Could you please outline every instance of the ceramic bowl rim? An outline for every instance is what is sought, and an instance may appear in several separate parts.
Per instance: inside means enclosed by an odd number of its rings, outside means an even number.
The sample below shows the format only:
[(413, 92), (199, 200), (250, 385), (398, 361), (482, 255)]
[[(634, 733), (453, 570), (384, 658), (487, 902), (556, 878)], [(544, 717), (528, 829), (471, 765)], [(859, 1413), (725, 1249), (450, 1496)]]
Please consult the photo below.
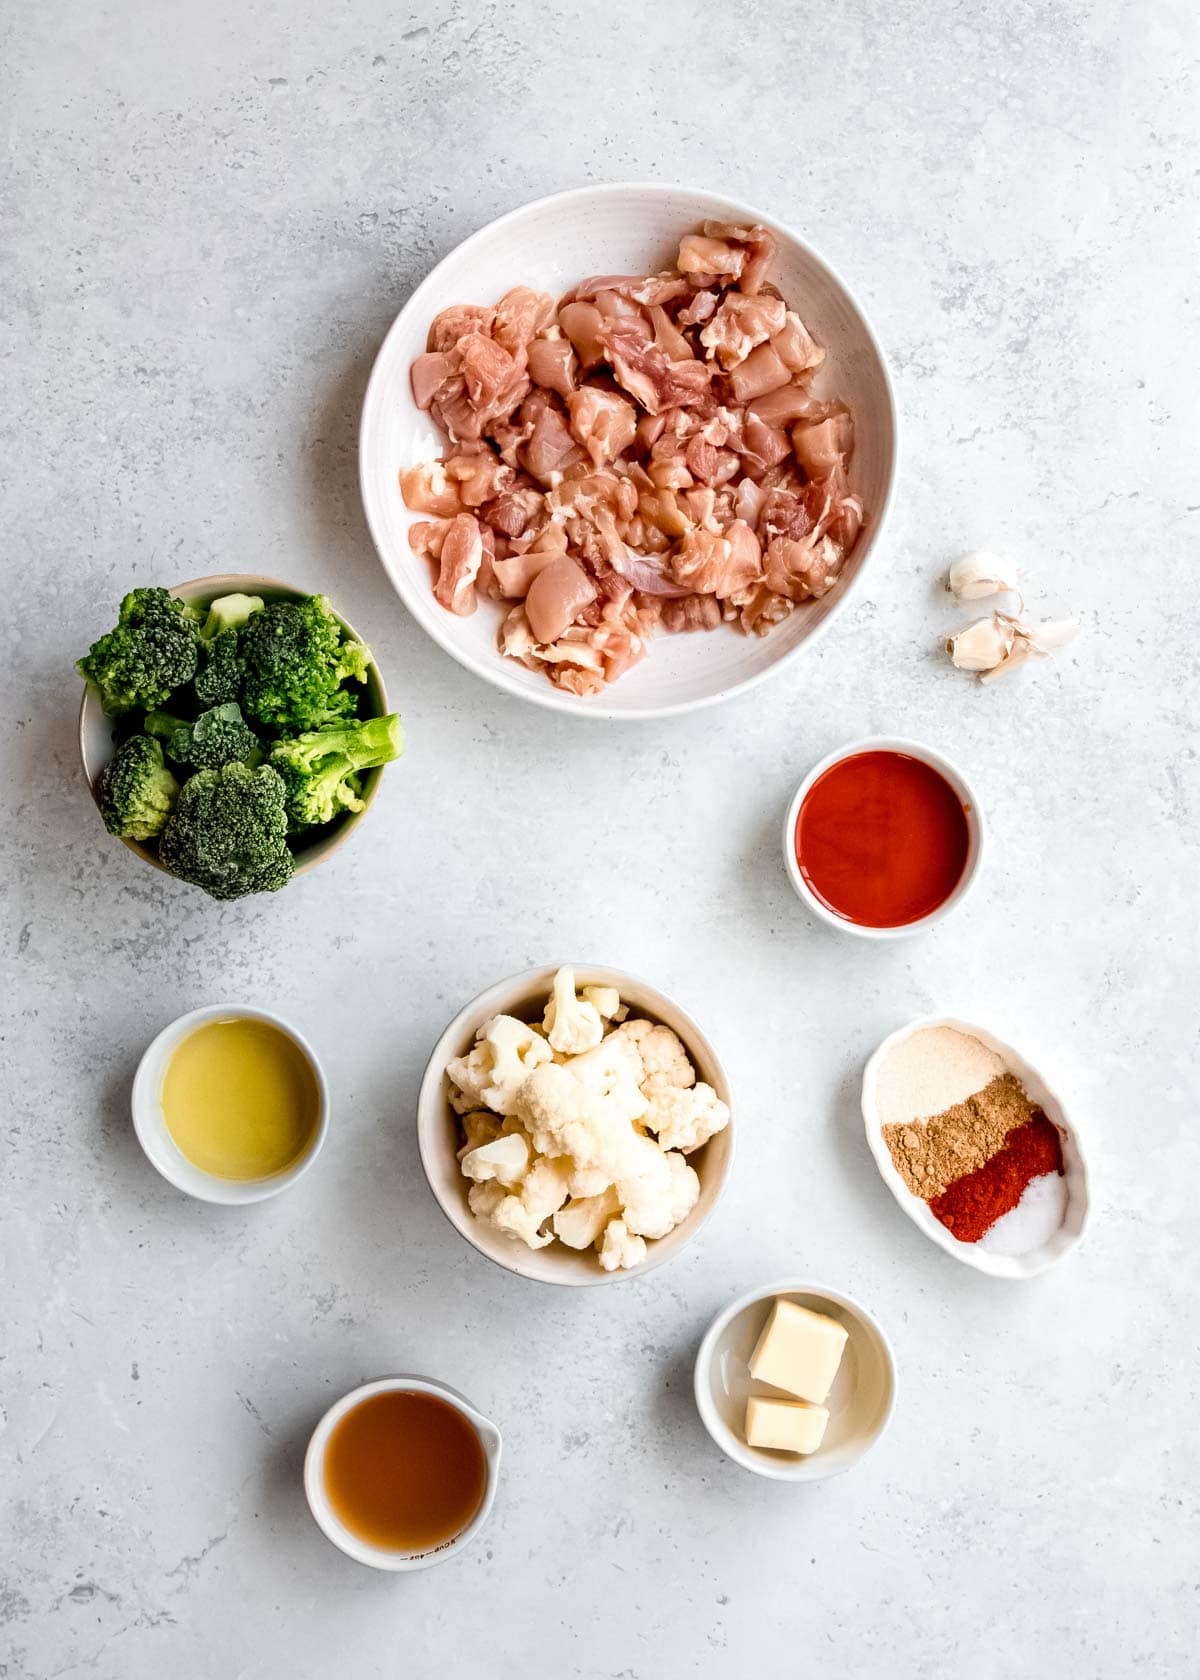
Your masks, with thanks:
[[(457, 1233), (486, 1260), (525, 1281), (556, 1288), (593, 1286), (640, 1280), (681, 1253), (709, 1222), (727, 1187), (735, 1159), (737, 1117), (726, 1070), (711, 1040), (695, 1018), (666, 992), (626, 970), (586, 962), (539, 964), (488, 985), (455, 1014), (435, 1043), (422, 1076), (417, 1105), (418, 1148), (425, 1180), (439, 1209)], [(512, 1262), (481, 1244), (472, 1216), (457, 1206), (451, 1207), (439, 1191), (432, 1162), (441, 1153), (436, 1137), (446, 1113), (445, 1076), (448, 1060), (465, 1052), (469, 1021), (479, 1013), (504, 1013), (511, 1002), (548, 986), (560, 967), (574, 968), (577, 984), (613, 985), (619, 990), (630, 983), (667, 1006), (686, 1026), (687, 1032), (679, 1034), (692, 1060), (707, 1064), (714, 1090), (730, 1109), (721, 1164), (707, 1177), (701, 1173), (701, 1196), (691, 1214), (667, 1237), (648, 1242), (648, 1258), (637, 1267), (606, 1272), (598, 1267), (583, 1276), (524, 1271), (515, 1263), (545, 1255), (551, 1268), (557, 1243), (535, 1253), (514, 1242), (505, 1245), (512, 1249)], [(634, 1008), (658, 1019), (656, 1008), (634, 1004)], [(679, 1231), (685, 1234), (672, 1243)]]
[[(166, 1023), (149, 1043), (139, 1061), (131, 1088), (131, 1115), (135, 1134), (148, 1161), (170, 1185), (194, 1199), (214, 1205), (245, 1206), (273, 1198), (291, 1187), (310, 1170), (324, 1146), (330, 1123), (330, 1094), (323, 1067), (310, 1042), (294, 1025), (276, 1012), (238, 1003), (221, 1003), (197, 1007)], [(195, 1166), (184, 1157), (167, 1132), (157, 1092), (168, 1055), (192, 1031), (208, 1022), (232, 1018), (262, 1021), (280, 1030), (302, 1051), (312, 1070), (318, 1089), (318, 1118), (311, 1146), (297, 1162), (272, 1178), (256, 1180), (224, 1180)]]
[[(172, 585), (168, 591), (173, 597), (187, 601), (202, 601), (207, 594), (212, 600), (230, 592), (253, 594), (266, 589), (290, 598), (301, 598), (321, 591), (308, 590), (273, 577), (257, 574), (213, 574)], [(340, 848), (367, 814), (376, 797), (386, 766), (379, 766), (365, 788), (363, 809), (345, 814), (334, 834), (294, 853), (293, 879), (309, 872)], [(95, 687), (84, 679), (77, 725), (78, 752), (84, 779), (94, 803), (100, 809), (95, 783), (101, 766), (93, 770), (88, 749), (89, 724), (105, 717)], [(170, 876), (154, 851), (143, 843), (125, 837), (119, 842), (154, 869)], [(380, 711), (371, 715), (388, 715), (388, 698), (383, 677), (372, 651), (367, 669), (379, 696)], [(330, 610), (350, 637), (371, 647), (330, 600)]]
[[(500, 1429), (456, 1389), (435, 1379), (412, 1375), (398, 1375), (371, 1380), (348, 1391), (326, 1409), (311, 1433), (305, 1454), (302, 1483), (311, 1516), (327, 1539), (352, 1560), (378, 1570), (395, 1573), (414, 1571), (442, 1564), (470, 1544), (489, 1517), (497, 1492), (503, 1443)], [(424, 1552), (401, 1552), (379, 1547), (354, 1535), (336, 1516), (324, 1488), (322, 1473), (328, 1442), (337, 1423), (358, 1404), (380, 1393), (415, 1392), (430, 1394), (445, 1401), (466, 1418), (479, 1436), (488, 1468), (483, 1500), (469, 1524), (448, 1540)]]
[[(782, 849), (787, 878), (803, 904), (824, 923), (842, 933), (876, 941), (906, 938), (925, 932), (959, 908), (978, 879), (987, 849), (987, 825), (977, 792), (965, 773), (940, 750), (902, 736), (874, 735), (848, 742), (829, 753), (809, 771), (792, 796), (783, 822)], [(794, 836), (801, 806), (817, 780), (837, 763), (870, 751), (887, 751), (916, 758), (938, 772), (949, 784), (963, 804), (969, 830), (968, 857), (962, 875), (951, 893), (934, 910), (913, 922), (891, 927), (874, 927), (855, 923), (833, 911), (816, 896), (801, 873), (795, 851)]]
[(543, 691), (524, 687), (506, 670), (501, 656), (486, 662), (456, 643), (447, 626), (409, 614), (428, 635), (464, 669), (519, 699), (565, 715), (604, 722), (639, 722), (684, 715), (742, 696), (791, 665), (803, 651), (815, 645), (858, 592), (894, 512), (901, 448), (900, 414), (891, 370), (880, 339), (858, 295), (818, 250), (791, 225), (733, 195), (684, 183), (655, 181), (618, 181), (587, 184), (544, 195), (519, 205), (484, 224), (452, 247), (422, 279), (395, 317), (380, 346), (367, 384), (360, 416), (358, 461), (360, 494), (366, 520), (382, 569), (406, 608), (419, 586), (389, 565), (372, 466), (374, 443), (371, 416), (391, 357), (393, 341), (401, 336), (413, 317), (427, 312), (447, 266), (465, 251), (476, 249), (528, 215), (634, 192), (664, 197), (679, 193), (707, 201), (747, 221), (764, 224), (797, 247), (844, 299), (877, 363), (892, 433), (891, 461), (882, 502), (859, 540), (863, 546), (859, 565), (823, 618), (797, 643), (755, 674), (710, 694), (687, 700), (620, 710), (587, 702), (546, 682)]
[[(1022, 1281), (1041, 1275), (1076, 1249), (1086, 1234), (1092, 1211), (1091, 1175), (1085, 1146), (1067, 1104), (1036, 1063), (989, 1029), (946, 1014), (929, 1014), (914, 1019), (884, 1037), (864, 1066), (860, 1103), (867, 1143), (882, 1178), (902, 1210), (931, 1242), (962, 1264), (990, 1277)], [(960, 1244), (932, 1215), (925, 1204), (910, 1191), (894, 1165), (883, 1135), (875, 1099), (878, 1071), (890, 1050), (918, 1030), (946, 1026), (973, 1036), (997, 1054), (1024, 1083), (1030, 1080), (1047, 1094), (1041, 1104), (1056, 1111), (1047, 1116), (1066, 1132), (1075, 1156), (1068, 1188), (1079, 1205), (1078, 1226), (1058, 1243), (1063, 1227), (1038, 1249), (1029, 1252), (1040, 1257), (1031, 1263), (1017, 1256), (993, 1254), (975, 1244)]]
[[(725, 1307), (711, 1321), (699, 1345), (693, 1367), (693, 1393), (700, 1418), (711, 1439), (726, 1456), (739, 1467), (772, 1480), (801, 1485), (834, 1478), (855, 1468), (884, 1435), (894, 1412), (898, 1388), (895, 1356), (889, 1339), (873, 1315), (854, 1298), (824, 1284), (786, 1279), (748, 1290)], [(750, 1309), (780, 1296), (808, 1295), (839, 1307), (874, 1337), (880, 1352), (888, 1383), (887, 1401), (872, 1432), (865, 1437), (856, 1455), (835, 1468), (821, 1469), (821, 1450), (793, 1461), (782, 1457), (777, 1461), (760, 1458), (735, 1435), (720, 1416), (712, 1399), (710, 1375), (717, 1342), (730, 1323)]]

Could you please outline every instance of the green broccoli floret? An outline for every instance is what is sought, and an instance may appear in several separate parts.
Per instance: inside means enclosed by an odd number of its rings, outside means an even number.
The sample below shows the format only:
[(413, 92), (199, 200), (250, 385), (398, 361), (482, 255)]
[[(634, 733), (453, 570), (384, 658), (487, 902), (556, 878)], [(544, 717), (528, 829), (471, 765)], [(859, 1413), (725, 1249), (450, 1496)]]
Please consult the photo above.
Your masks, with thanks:
[(272, 749), (269, 762), (279, 773), (285, 783), (287, 812), (293, 829), (331, 822), (340, 812), (363, 809), (359, 773), (397, 759), (403, 749), (403, 731), (398, 714), (391, 715), (305, 733), (291, 739), (278, 741)]
[(220, 631), (212, 640), (201, 642), (200, 661), (193, 685), (198, 700), (203, 707), (212, 707), (240, 700), (243, 670), (238, 651), (238, 630), (232, 627)]
[(298, 601), (274, 601), (250, 617), (239, 632), (239, 652), (245, 667), (242, 694), (243, 707), (248, 716), (277, 729), (317, 729), (355, 715), (358, 697), (340, 686), (345, 680), (365, 681), (370, 654), (359, 642), (347, 640), (325, 597), (310, 596)]
[(218, 598), (212, 602), (200, 633), (203, 640), (212, 641), (225, 631), (239, 629), (251, 615), (264, 609), (264, 598), (237, 592)]
[(144, 726), (148, 734), (164, 739), (169, 756), (178, 763), (191, 765), (197, 768), (217, 768), (232, 761), (254, 765), (261, 761), (261, 749), (257, 737), (245, 723), (237, 702), (232, 702), (204, 711), (193, 724), (161, 711), (148, 714)]
[(265, 765), (254, 770), (237, 762), (218, 769), (200, 769), (183, 784), (175, 809), (161, 835), (158, 858), (176, 877), (201, 887), (215, 899), (225, 900), (284, 887), (293, 872), (293, 860), (286, 843), (287, 825), (283, 782), (275, 770)]
[(165, 763), (160, 743), (143, 733), (129, 738), (119, 746), (97, 779), (96, 791), (103, 822), (110, 833), (123, 838), (145, 841), (158, 836), (166, 823), (179, 793), (179, 784)]
[(161, 706), (173, 692), (192, 679), (197, 669), (199, 646), (197, 613), (162, 588), (150, 587), (133, 589), (122, 599), (117, 626), (98, 640), (76, 667), (96, 687), (105, 713), (115, 717), (140, 707), (149, 710)]

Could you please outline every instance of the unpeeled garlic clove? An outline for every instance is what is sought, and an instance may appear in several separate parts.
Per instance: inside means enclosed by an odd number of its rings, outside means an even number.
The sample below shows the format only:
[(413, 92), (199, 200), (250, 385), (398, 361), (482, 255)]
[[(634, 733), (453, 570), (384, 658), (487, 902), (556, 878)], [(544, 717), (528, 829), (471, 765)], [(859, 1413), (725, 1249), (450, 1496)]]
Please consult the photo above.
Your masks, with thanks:
[(953, 664), (960, 669), (981, 673), (991, 671), (1000, 666), (1007, 660), (1013, 647), (1015, 628), (1015, 621), (1002, 614), (994, 613), (968, 626), (947, 640), (946, 647)]
[(973, 551), (955, 561), (950, 568), (946, 587), (960, 601), (971, 601), (1017, 590), (1018, 572), (1016, 567), (1002, 558), (983, 551)]
[(1068, 617), (1036, 625), (1020, 625), (1017, 633), (1028, 641), (1037, 652), (1048, 655), (1053, 653), (1065, 646), (1078, 635), (1080, 627), (1078, 621), (1073, 618)]

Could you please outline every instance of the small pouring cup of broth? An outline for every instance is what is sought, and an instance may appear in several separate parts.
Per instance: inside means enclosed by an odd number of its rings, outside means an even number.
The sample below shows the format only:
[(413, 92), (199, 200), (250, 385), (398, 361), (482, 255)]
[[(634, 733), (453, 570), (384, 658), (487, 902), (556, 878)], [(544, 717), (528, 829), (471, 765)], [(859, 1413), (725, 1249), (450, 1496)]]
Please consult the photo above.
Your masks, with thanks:
[(352, 1391), (328, 1410), (311, 1437), (304, 1468), (305, 1491), (312, 1515), (327, 1538), (352, 1559), (378, 1569), (397, 1572), (421, 1569), (445, 1561), (468, 1544), (486, 1521), (495, 1496), (501, 1450), (500, 1431), (452, 1388), (426, 1379), (401, 1376), (374, 1381)]
[(979, 871), (984, 846), (984, 824), (978, 801), (966, 778), (943, 755), (919, 743), (896, 737), (871, 737), (839, 749), (816, 765), (797, 790), (785, 817), (782, 840), (787, 875), (801, 901), (822, 920), (841, 931), (876, 940), (908, 936), (933, 926), (961, 903)]
[(328, 1089), (314, 1051), (296, 1030), (272, 1013), (238, 1006), (216, 1005), (185, 1014), (158, 1034), (143, 1056), (133, 1083), (132, 1114), (136, 1134), (149, 1160), (166, 1179), (187, 1194), (209, 1202), (237, 1205), (263, 1200), (291, 1186), (313, 1164), (326, 1135), (329, 1111)]

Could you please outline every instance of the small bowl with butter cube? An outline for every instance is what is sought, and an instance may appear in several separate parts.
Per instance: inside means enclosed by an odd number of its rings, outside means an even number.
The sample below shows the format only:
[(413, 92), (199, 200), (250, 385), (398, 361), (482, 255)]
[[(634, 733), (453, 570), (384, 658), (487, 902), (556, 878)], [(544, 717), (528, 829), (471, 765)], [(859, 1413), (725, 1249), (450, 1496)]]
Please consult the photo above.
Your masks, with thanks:
[(778, 1481), (809, 1482), (840, 1474), (858, 1462), (881, 1435), (891, 1415), (896, 1386), (893, 1356), (883, 1331), (863, 1308), (846, 1296), (810, 1282), (785, 1281), (754, 1290), (735, 1301), (713, 1321), (698, 1350), (694, 1378), (696, 1403), (703, 1423), (716, 1444), (739, 1466)]

